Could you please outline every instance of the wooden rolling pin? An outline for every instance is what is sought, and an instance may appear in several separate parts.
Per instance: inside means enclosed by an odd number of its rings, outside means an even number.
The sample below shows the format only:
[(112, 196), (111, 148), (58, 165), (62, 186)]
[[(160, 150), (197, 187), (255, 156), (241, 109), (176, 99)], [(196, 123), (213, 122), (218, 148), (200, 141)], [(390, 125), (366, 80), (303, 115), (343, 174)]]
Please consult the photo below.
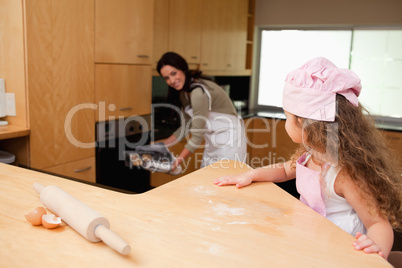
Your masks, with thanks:
[(97, 242), (102, 241), (109, 246), (118, 252), (124, 255), (129, 254), (131, 248), (127, 243), (116, 234), (109, 230), (110, 225), (108, 220), (97, 212), (64, 191), (56, 186), (52, 185), (46, 186), (46, 187), (38, 183), (34, 183), (33, 187), (40, 195), (40, 201), (51, 211), (59, 217), (75, 230), (91, 242)]

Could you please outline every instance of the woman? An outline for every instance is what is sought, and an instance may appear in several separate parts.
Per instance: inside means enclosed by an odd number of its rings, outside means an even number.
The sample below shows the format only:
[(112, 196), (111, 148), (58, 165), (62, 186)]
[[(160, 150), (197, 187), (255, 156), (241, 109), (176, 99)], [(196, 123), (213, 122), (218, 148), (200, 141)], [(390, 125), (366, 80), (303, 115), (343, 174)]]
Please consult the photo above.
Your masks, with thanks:
[(187, 143), (174, 164), (171, 170), (173, 170), (196, 149), (202, 146), (202, 142), (205, 141), (203, 157), (201, 167), (203, 167), (220, 160), (225, 159), (239, 160), (245, 162), (246, 154), (246, 141), (243, 120), (239, 118), (233, 105), (229, 97), (219, 85), (208, 79), (200, 76), (201, 72), (190, 72), (188, 65), (185, 59), (176, 53), (172, 52), (167, 52), (161, 58), (158, 63), (157, 68), (158, 73), (164, 78), (169, 88), (168, 102), (185, 111), (185, 124), (178, 129), (168, 138), (164, 142), (168, 147), (176, 143), (189, 132), (191, 136)]

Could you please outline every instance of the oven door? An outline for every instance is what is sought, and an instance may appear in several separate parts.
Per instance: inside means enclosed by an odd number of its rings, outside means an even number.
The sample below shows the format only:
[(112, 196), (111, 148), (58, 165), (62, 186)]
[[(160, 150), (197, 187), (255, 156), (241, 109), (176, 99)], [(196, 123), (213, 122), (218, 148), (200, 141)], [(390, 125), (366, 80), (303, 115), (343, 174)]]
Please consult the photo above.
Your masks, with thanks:
[(142, 193), (151, 189), (150, 180), (150, 172), (139, 166), (128, 166), (125, 160), (125, 151), (135, 148), (136, 145), (144, 145), (150, 143), (151, 131), (143, 131), (145, 128), (134, 119), (131, 121), (118, 121), (98, 122), (96, 126), (97, 132), (96, 159), (96, 183), (101, 185), (113, 188), (114, 190), (133, 193)]

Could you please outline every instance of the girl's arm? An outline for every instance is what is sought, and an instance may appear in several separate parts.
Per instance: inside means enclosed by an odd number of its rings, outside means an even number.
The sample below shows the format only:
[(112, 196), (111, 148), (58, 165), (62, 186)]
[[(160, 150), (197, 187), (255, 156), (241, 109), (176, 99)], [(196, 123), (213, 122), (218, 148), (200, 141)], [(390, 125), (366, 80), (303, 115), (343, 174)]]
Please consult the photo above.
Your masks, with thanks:
[(378, 214), (378, 208), (372, 209), (367, 206), (367, 204), (375, 204), (376, 202), (373, 197), (363, 198), (359, 189), (351, 180), (349, 176), (342, 174), (335, 182), (335, 189), (338, 194), (344, 197), (357, 213), (360, 219), (361, 219), (367, 230), (367, 235), (363, 235), (360, 233), (356, 233), (356, 241), (352, 244), (356, 250), (362, 250), (367, 253), (376, 253), (387, 259), (393, 244), (393, 230), (388, 220)]
[(296, 173), (294, 168), (291, 167), (291, 160), (284, 163), (274, 164), (267, 166), (255, 169), (250, 170), (244, 173), (236, 175), (230, 175), (224, 176), (214, 180), (214, 184), (219, 186), (228, 185), (236, 185), (237, 188), (241, 188), (250, 184), (254, 181), (259, 181), (282, 182), (287, 181), (295, 178)]

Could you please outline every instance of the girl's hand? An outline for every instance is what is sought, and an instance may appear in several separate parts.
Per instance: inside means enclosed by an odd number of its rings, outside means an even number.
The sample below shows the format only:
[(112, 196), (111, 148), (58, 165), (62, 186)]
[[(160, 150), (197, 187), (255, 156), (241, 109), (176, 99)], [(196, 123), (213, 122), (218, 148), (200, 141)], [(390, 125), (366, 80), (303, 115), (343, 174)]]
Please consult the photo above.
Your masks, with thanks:
[(379, 246), (374, 243), (368, 236), (364, 235), (359, 232), (357, 232), (355, 237), (356, 237), (357, 240), (353, 243), (353, 247), (357, 250), (362, 250), (366, 253), (377, 253), (382, 257), (384, 257), (384, 255)]
[(248, 185), (252, 183), (252, 179), (249, 178), (243, 174), (238, 174), (240, 175), (229, 175), (218, 178), (214, 180), (214, 184), (219, 186), (230, 185), (236, 185), (237, 188), (240, 188)]

